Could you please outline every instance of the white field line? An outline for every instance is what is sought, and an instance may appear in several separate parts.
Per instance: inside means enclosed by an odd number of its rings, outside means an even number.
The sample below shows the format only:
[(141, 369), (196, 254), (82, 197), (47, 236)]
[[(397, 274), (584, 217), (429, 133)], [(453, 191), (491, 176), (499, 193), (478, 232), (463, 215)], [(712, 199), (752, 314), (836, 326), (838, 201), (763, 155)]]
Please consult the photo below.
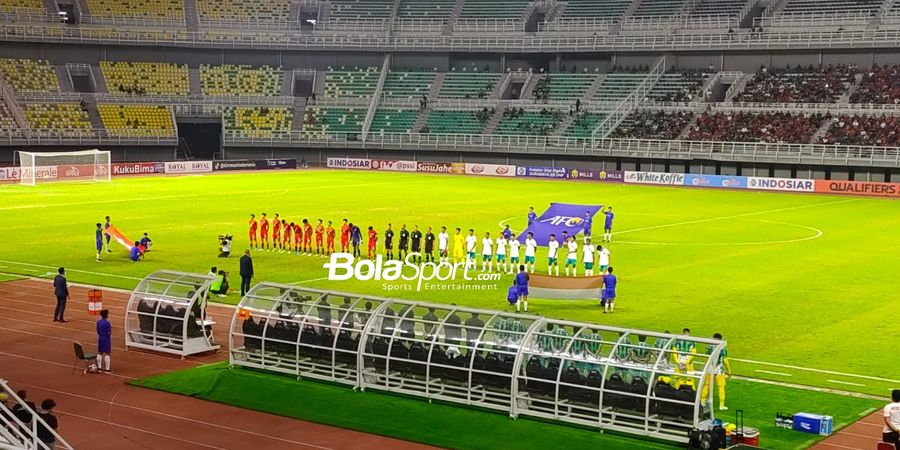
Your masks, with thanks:
[(820, 229), (803, 225), (783, 222), (760, 220), (754, 220), (759, 222), (776, 224), (809, 230), (815, 233), (806, 237), (794, 239), (765, 241), (745, 242), (718, 242), (720, 243), (710, 242), (678, 243), (661, 242), (639, 241), (615, 241), (620, 244), (641, 245), (672, 246), (742, 246), (769, 245), (801, 242), (819, 238), (825, 233)]
[(882, 401), (887, 401), (889, 398), (873, 395), (828, 388), (811, 386), (793, 383), (789, 383), (749, 377), (739, 376), (731, 376), (732, 379), (762, 384), (778, 386), (810, 391), (846, 396), (848, 397), (863, 398)]
[(756, 369), (755, 372), (762, 373), (779, 376), (790, 377), (793, 375), (785, 373), (758, 369)]
[(326, 280), (328, 279), (327, 275), (326, 277), (321, 277), (312, 279), (302, 280), (290, 283), (288, 283), (294, 285), (308, 283), (318, 281)]
[(900, 384), (900, 380), (897, 380), (885, 378), (866, 375), (862, 375), (839, 372), (819, 369), (809, 368), (798, 366), (744, 359), (734, 358), (730, 358), (730, 360), (751, 364), (765, 365), (767, 366), (798, 370), (845, 377), (865, 379), (890, 383)]
[(865, 384), (855, 383), (828, 379), (830, 380), (825, 380), (830, 383), (848, 385), (860, 387), (864, 387), (866, 386)]
[[(143, 280), (142, 278), (120, 275), (98, 272), (89, 271), (74, 269), (65, 269), (69, 272), (82, 273), (91, 275), (112, 277), (137, 281)], [(36, 264), (5, 260), (0, 260), (0, 263), (12, 264), (14, 265), (27, 266), (45, 269), (57, 269), (59, 266), (55, 266)], [(23, 269), (21, 270), (32, 272), (39, 272), (38, 270), (32, 269)]]

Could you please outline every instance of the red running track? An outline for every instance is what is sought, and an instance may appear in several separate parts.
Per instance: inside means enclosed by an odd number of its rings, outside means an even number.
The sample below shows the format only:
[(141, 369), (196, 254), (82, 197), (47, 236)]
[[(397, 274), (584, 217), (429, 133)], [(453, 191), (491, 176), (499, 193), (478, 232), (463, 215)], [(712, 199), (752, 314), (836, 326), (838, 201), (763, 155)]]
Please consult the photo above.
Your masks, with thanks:
[[(30, 400), (38, 402), (48, 397), (56, 401), (61, 435), (77, 449), (105, 450), (142, 449), (189, 450), (212, 449), (307, 449), (427, 449), (423, 445), (275, 416), (187, 397), (134, 387), (125, 383), (129, 380), (227, 359), (226, 348), (217, 353), (181, 359), (167, 355), (124, 349), (122, 322), (128, 295), (120, 291), (103, 290), (104, 307), (109, 309), (114, 328), (112, 362), (113, 374), (72, 374), (74, 356), (71, 342), (80, 341), (90, 353), (96, 348), (95, 317), (87, 315), (87, 288), (70, 287), (72, 299), (69, 303), (66, 324), (51, 322), (55, 301), (50, 283), (42, 280), (0, 282), (0, 375), (15, 389), (26, 389)], [(227, 327), (230, 323), (231, 308), (210, 305), (207, 312), (218, 324), (215, 331), (216, 342), (227, 344)]]
[(869, 415), (857, 422), (846, 427), (835, 433), (835, 434), (813, 446), (811, 450), (875, 450), (881, 439), (884, 423), (881, 408), (877, 411)]

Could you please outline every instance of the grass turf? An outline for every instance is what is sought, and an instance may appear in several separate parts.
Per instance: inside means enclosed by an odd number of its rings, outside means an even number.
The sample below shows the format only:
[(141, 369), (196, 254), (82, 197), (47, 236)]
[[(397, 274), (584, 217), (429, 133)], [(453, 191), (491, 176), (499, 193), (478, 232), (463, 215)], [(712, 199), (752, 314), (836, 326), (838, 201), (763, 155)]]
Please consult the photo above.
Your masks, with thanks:
[[(0, 271), (50, 277), (60, 265), (68, 267), (70, 281), (129, 288), (150, 271), (170, 269), (205, 273), (213, 264), (237, 273), (237, 260), (216, 258), (217, 234), (234, 233), (236, 250), (245, 248), (248, 213), (279, 213), (290, 220), (323, 218), (338, 223), (342, 217), (383, 230), (386, 223), (471, 228), (496, 234), (503, 220), (520, 229), (529, 205), (540, 211), (551, 202), (612, 204), (618, 215), (611, 259), (620, 280), (617, 314), (607, 317), (594, 302), (531, 300), (531, 312), (554, 317), (660, 331), (691, 327), (696, 335), (724, 334), (732, 357), (883, 377), (885, 381), (778, 368), (734, 360), (739, 374), (885, 395), (900, 377), (895, 367), (885, 364), (879, 344), (900, 337), (893, 318), (900, 303), (892, 286), (900, 264), (900, 238), (893, 232), (900, 224), (900, 203), (892, 200), (539, 180), (342, 171), (301, 171), (206, 176), (121, 178), (109, 184), (54, 184), (35, 187), (0, 185), (0, 221), (6, 228), (0, 236)], [(495, 284), (497, 293), (436, 291), (384, 290), (404, 285), (357, 281), (329, 282), (321, 258), (264, 252), (253, 252), (258, 280), (297, 282), (313, 287), (497, 309), (503, 308), (508, 277)], [(132, 240), (147, 230), (156, 244), (143, 263), (130, 264), (122, 247), (94, 262), (93, 228), (106, 214)], [(542, 253), (538, 254), (539, 270), (544, 270)], [(223, 300), (235, 303), (236, 295)]]
[[(482, 449), (491, 450), (513, 448), (525, 450), (555, 448), (563, 442), (569, 448), (631, 449), (635, 448), (658, 449), (681, 448), (664, 443), (641, 440), (621, 435), (533, 420), (523, 417), (513, 420), (502, 414), (441, 403), (432, 403), (370, 390), (363, 393), (355, 392), (349, 387), (311, 381), (297, 381), (293, 378), (238, 368), (228, 369), (226, 363), (218, 363), (133, 381), (136, 385), (279, 415), (449, 448)], [(761, 443), (764, 448), (781, 449), (804, 449), (819, 439), (815, 436), (774, 428), (775, 412), (803, 411), (825, 413), (835, 416), (835, 426), (847, 425), (882, 404), (876, 401), (734, 380), (728, 383), (729, 402), (733, 408), (744, 409), (746, 425), (761, 429)], [(733, 421), (733, 411), (718, 415), (725, 421)]]

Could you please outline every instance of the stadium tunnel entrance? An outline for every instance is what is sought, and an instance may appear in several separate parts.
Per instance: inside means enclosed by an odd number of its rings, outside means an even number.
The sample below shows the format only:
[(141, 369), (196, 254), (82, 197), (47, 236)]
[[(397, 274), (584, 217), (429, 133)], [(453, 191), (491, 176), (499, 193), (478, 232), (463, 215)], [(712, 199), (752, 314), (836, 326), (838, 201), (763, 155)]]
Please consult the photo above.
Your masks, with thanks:
[(179, 156), (184, 156), (188, 158), (213, 159), (222, 155), (222, 133), (223, 127), (221, 121), (217, 119), (205, 118), (178, 118), (176, 122), (179, 137), (178, 150)]

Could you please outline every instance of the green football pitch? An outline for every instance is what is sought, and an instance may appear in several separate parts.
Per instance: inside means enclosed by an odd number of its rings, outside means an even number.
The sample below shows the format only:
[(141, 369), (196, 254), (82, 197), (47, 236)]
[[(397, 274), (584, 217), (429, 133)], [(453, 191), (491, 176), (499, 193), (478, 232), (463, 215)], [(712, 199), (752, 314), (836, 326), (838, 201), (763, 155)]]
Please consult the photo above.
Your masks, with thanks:
[[(604, 315), (596, 302), (531, 299), (529, 312), (559, 318), (659, 331), (691, 328), (696, 336), (725, 335), (738, 376), (887, 396), (889, 387), (900, 387), (900, 372), (884, 349), (900, 337), (896, 321), (900, 298), (895, 294), (900, 252), (900, 203), (889, 200), (809, 195), (656, 187), (599, 183), (323, 170), (201, 176), (120, 178), (109, 184), (48, 184), (35, 187), (0, 185), (0, 273), (49, 278), (58, 266), (68, 267), (70, 281), (131, 289), (141, 277), (157, 269), (205, 272), (213, 265), (237, 274), (237, 258), (217, 259), (217, 235), (234, 234), (237, 253), (247, 246), (246, 230), (249, 213), (278, 213), (289, 220), (322, 218), (337, 223), (345, 217), (365, 227), (372, 225), (381, 232), (387, 223), (468, 229), (498, 233), (502, 222), (521, 230), (529, 205), (540, 212), (552, 202), (613, 205), (616, 215), (616, 233), (609, 247), (620, 282), (616, 315)], [(512, 278), (504, 276), (493, 291), (446, 291), (384, 290), (399, 284), (374, 281), (328, 281), (321, 257), (253, 251), (257, 280), (302, 284), (311, 287), (495, 309), (505, 309), (505, 289)], [(132, 264), (121, 246), (94, 262), (94, 225), (107, 215), (128, 238), (135, 239), (147, 231), (155, 245), (144, 261)], [(539, 252), (538, 271), (547, 270)], [(238, 302), (237, 294), (219, 301)]]

